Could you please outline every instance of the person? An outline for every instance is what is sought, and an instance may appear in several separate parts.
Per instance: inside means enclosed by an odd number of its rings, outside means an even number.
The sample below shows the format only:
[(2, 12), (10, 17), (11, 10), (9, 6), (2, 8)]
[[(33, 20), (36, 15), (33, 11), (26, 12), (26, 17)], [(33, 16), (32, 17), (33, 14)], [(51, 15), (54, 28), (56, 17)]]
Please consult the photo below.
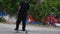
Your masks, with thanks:
[(27, 15), (27, 14), (30, 6), (27, 0), (23, 0), (25, 1), (21, 2), (18, 10), (18, 12), (19, 10), (18, 15), (16, 23), (16, 27), (15, 30), (18, 30), (19, 29), (19, 25), (21, 22), (22, 20), (22, 31), (25, 31), (26, 25), (26, 21), (25, 23)]
[(47, 15), (45, 22), (46, 20), (46, 24), (51, 25), (53, 25), (54, 26), (56, 22), (57, 24), (57, 18), (55, 14), (56, 13), (51, 13), (48, 17)]
[(28, 17), (29, 24), (31, 24), (34, 20), (32, 16), (30, 14)]

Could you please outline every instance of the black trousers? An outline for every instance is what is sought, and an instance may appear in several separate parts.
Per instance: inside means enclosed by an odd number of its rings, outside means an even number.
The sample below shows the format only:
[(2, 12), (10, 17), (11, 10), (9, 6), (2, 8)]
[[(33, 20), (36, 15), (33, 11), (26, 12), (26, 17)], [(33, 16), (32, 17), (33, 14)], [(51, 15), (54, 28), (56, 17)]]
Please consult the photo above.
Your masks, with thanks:
[(21, 22), (22, 20), (22, 29), (24, 32), (26, 25), (26, 17), (28, 16), (24, 15), (18, 15), (18, 17), (16, 23), (16, 29), (18, 30), (19, 29), (19, 25)]

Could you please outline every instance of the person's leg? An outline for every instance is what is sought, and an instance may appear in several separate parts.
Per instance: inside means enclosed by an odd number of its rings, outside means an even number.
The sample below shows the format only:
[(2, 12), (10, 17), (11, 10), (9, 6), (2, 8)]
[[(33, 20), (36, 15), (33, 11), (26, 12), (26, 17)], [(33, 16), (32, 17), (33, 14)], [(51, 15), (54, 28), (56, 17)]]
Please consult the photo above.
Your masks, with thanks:
[(22, 17), (22, 30), (25, 31), (26, 23), (26, 16)]
[(16, 26), (15, 30), (18, 30), (19, 29), (19, 25), (21, 22), (21, 17), (19, 16), (16, 22)]

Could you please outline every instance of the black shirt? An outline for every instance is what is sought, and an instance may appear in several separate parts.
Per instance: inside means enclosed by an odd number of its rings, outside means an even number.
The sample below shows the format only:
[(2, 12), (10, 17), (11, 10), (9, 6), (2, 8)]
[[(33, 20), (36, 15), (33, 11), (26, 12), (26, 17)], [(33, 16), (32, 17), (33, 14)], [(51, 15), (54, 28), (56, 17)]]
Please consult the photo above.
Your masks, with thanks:
[(23, 14), (27, 14), (27, 12), (29, 9), (30, 5), (28, 3), (22, 2), (20, 4), (21, 8), (19, 13), (25, 15)]

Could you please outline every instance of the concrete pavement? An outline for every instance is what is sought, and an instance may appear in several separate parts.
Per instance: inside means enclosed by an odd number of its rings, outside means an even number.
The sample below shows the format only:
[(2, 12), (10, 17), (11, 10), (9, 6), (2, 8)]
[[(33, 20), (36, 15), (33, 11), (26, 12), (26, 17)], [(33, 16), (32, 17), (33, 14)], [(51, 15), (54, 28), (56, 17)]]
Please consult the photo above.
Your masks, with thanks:
[[(60, 28), (56, 28), (46, 27), (37, 27), (28, 25), (27, 24), (26, 29), (28, 32), (28, 34), (60, 34)], [(15, 30), (14, 32), (15, 24), (1, 24), (0, 22), (0, 34), (27, 34), (25, 32), (19, 31), (19, 33), (15, 33), (17, 32)], [(21, 24), (19, 29), (21, 30), (22, 28)]]

